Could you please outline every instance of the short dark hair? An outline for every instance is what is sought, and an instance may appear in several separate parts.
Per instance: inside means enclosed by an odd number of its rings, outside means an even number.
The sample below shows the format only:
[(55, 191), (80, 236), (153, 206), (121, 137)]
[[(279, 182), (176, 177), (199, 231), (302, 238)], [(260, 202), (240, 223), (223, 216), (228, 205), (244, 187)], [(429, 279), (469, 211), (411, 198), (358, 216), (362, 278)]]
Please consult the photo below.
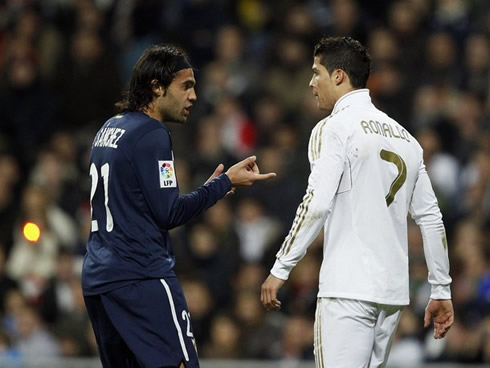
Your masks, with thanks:
[(154, 45), (147, 48), (140, 57), (133, 68), (131, 78), (128, 89), (123, 93), (123, 99), (115, 104), (117, 112), (134, 111), (138, 111), (149, 105), (155, 96), (153, 90), (154, 85), (152, 81), (156, 80), (160, 86), (167, 88), (171, 83), (175, 77), (178, 71), (187, 68), (192, 68), (188, 58), (184, 51), (172, 45), (166, 44)]
[(365, 88), (370, 73), (371, 63), (371, 59), (365, 47), (358, 41), (350, 37), (324, 37), (315, 45), (313, 56), (319, 56), (321, 64), (331, 73), (336, 69), (342, 69), (349, 77), (352, 87), (357, 88)]

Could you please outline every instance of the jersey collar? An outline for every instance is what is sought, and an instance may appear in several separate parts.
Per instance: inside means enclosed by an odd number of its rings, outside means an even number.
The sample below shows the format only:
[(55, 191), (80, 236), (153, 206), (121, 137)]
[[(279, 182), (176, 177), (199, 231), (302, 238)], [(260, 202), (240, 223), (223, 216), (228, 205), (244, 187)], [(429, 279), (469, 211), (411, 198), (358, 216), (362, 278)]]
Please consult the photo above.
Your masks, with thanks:
[(345, 94), (335, 103), (332, 114), (334, 114), (348, 106), (352, 104), (358, 105), (361, 104), (367, 104), (371, 103), (371, 99), (369, 93), (369, 89), (358, 89)]

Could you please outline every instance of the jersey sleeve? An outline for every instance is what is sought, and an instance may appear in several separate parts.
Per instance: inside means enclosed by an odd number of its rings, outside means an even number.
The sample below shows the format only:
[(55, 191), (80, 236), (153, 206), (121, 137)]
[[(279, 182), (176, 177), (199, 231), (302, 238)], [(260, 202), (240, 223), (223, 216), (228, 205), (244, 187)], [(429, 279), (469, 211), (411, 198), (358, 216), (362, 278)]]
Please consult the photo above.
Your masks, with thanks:
[(410, 206), (410, 212), (412, 217), (420, 228), (423, 240), (424, 253), (427, 265), (429, 271), (428, 280), (431, 285), (431, 299), (451, 299), (450, 284), (452, 280), (449, 274), (449, 264), (447, 242), (445, 230), (442, 220), (442, 216), (424, 164), (421, 162), (419, 170), (419, 174), (415, 186)]
[(276, 255), (276, 261), (271, 271), (272, 275), (283, 280), (287, 280), (292, 269), (304, 256), (309, 246), (316, 237), (324, 225), (335, 195), (344, 169), (345, 151), (345, 142), (332, 130), (327, 128), (322, 130), (320, 125), (319, 129), (314, 129), (310, 138), (309, 151), (309, 156), (311, 164), (311, 171), (308, 181), (308, 186), (302, 202), (299, 206), (292, 226), (279, 251)]
[(175, 172), (173, 172), (175, 183), (169, 186), (163, 185), (161, 169), (162, 162), (168, 165), (169, 170), (175, 171), (170, 136), (164, 129), (156, 129), (144, 135), (135, 146), (132, 162), (146, 200), (159, 227), (168, 230), (181, 225), (213, 205), (231, 189), (231, 183), (227, 175), (223, 174), (192, 192), (184, 195), (180, 195)]

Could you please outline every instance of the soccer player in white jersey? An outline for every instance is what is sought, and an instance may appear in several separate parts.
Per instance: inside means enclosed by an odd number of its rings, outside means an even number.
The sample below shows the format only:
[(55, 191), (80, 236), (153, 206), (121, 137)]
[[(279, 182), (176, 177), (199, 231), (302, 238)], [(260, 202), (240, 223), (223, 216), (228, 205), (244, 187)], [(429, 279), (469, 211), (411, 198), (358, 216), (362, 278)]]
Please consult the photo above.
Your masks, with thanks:
[(321, 267), (315, 325), (314, 347), (316, 367), (352, 368), (367, 367), (384, 367), (387, 361), (393, 335), (398, 325), (403, 307), (409, 304), (409, 287), (407, 225), (407, 213), (411, 214), (421, 230), (431, 292), (424, 319), (425, 328), (434, 322), (434, 335), (436, 339), (444, 337), (453, 322), (447, 243), (441, 213), (423, 162), (423, 153), (420, 144), (402, 126), (373, 105), (366, 84), (370, 71), (370, 58), (366, 50), (358, 41), (343, 37), (322, 39), (314, 48), (313, 74), (310, 84), (320, 109), (330, 114), (315, 126), (310, 137), (308, 155), (311, 167), (307, 190), (289, 233), (276, 256), (276, 261), (262, 287), (261, 300), (266, 309), (279, 309), (281, 304), (277, 297), (278, 291), (317, 235), (324, 228), (323, 262)]

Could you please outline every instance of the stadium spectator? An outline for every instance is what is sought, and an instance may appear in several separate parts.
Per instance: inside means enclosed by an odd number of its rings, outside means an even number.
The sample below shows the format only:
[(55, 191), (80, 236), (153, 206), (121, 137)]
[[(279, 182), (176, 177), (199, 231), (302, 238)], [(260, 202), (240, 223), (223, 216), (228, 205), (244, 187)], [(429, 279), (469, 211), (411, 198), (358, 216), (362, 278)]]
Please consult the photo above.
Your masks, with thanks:
[(17, 334), (14, 339), (14, 346), (19, 352), (23, 359), (27, 361), (37, 361), (49, 358), (59, 357), (60, 353), (60, 345), (55, 336), (50, 333), (43, 324), (38, 312), (33, 307), (25, 306), (20, 309), (16, 315)]

